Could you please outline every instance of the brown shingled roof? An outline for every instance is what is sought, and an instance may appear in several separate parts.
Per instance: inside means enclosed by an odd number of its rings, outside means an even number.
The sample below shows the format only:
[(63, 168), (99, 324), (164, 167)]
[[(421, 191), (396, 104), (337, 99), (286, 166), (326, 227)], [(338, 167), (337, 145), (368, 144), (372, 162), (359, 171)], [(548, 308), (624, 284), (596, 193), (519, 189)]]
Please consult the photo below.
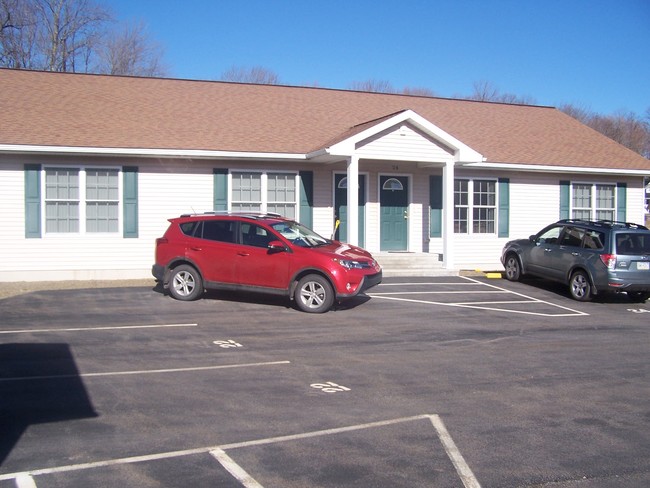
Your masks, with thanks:
[(176, 149), (305, 154), (322, 148), (372, 121), (410, 109), (485, 156), (491, 162), (621, 169), (650, 169), (650, 161), (594, 131), (554, 108), (478, 102), (462, 100), (271, 85), (256, 85), (216, 82), (40, 72), (0, 69), (0, 144), (110, 148)]

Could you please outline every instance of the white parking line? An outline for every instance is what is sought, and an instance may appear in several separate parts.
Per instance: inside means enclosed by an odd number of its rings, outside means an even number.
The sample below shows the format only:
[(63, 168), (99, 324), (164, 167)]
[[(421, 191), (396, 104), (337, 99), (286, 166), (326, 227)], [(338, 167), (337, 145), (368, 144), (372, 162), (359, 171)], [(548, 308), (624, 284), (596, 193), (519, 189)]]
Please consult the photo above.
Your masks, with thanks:
[(14, 473), (0, 474), (0, 480), (15, 480), (31, 478), (35, 476), (75, 471), (126, 464), (159, 460), (198, 454), (210, 453), (216, 459), (232, 474), (236, 472), (236, 479), (240, 481), (247, 480), (246, 488), (263, 488), (260, 484), (251, 477), (225, 453), (226, 450), (247, 447), (265, 445), (282, 442), (305, 439), (386, 426), (425, 419), (429, 419), (463, 483), (466, 488), (480, 488), (480, 485), (461, 454), (439, 416), (435, 414), (420, 415), (367, 423), (284, 436), (247, 441), (216, 446), (166, 452), (148, 455), (128, 457), (93, 462), (38, 469)]
[(147, 374), (171, 373), (216, 370), (221, 369), (226, 369), (250, 367), (278, 365), (285, 364), (290, 364), (290, 361), (286, 360), (282, 361), (237, 364), (219, 365), (199, 367), (177, 368), (146, 370), (125, 371), (77, 374), (40, 376), (33, 376), (0, 378), (0, 382), (42, 380), (73, 378), (103, 377), (108, 376), (136, 375)]
[[(582, 316), (588, 316), (589, 314), (581, 311), (539, 299), (490, 284), (481, 282), (469, 277), (461, 277), (467, 282), (419, 283), (408, 283), (408, 285), (458, 285), (462, 286), (473, 285), (479, 285), (490, 288), (491, 290), (437, 290), (367, 293), (370, 297), (387, 300), (401, 301), (405, 302), (484, 310), (551, 317)], [(516, 295), (524, 300), (502, 301), (494, 301), (488, 302), (482, 301), (442, 302), (430, 300), (422, 300), (398, 297), (405, 295), (420, 295), (435, 294), (446, 295), (461, 294), (465, 295), (492, 294), (504, 294)], [(542, 304), (565, 311), (561, 313), (547, 313), (515, 309), (491, 307), (485, 305), (497, 305), (500, 304), (532, 304), (537, 305)], [(387, 283), (379, 286), (406, 285), (402, 283), (397, 284)]]
[(0, 331), (1, 334), (39, 333), (58, 332), (96, 331), (111, 330), (138, 329), (149, 328), (163, 328), (186, 327), (195, 327), (199, 325), (195, 323), (189, 323), (187, 324), (166, 324), (144, 325), (114, 326), (75, 328), (45, 329), (22, 329), (16, 330)]

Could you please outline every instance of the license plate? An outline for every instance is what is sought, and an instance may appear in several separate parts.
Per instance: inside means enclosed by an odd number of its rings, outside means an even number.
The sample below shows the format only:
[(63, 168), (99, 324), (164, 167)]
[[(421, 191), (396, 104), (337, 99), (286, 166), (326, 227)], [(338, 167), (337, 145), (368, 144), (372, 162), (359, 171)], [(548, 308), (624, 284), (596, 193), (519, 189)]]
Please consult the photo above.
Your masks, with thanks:
[(637, 262), (637, 270), (650, 270), (650, 262)]

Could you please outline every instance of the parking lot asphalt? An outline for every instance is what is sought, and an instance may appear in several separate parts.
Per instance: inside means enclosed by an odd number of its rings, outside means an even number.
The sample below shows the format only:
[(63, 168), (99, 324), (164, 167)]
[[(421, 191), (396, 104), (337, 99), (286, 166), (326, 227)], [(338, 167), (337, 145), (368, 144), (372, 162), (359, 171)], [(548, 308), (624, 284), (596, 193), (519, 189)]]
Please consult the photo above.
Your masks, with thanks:
[(0, 488), (84, 486), (365, 487), (650, 487), (650, 304), (631, 303), (623, 294), (584, 304), (571, 300), (562, 288), (536, 281), (518, 283), (474, 277), (388, 278), (383, 284), (323, 315), (299, 313), (283, 298), (210, 292), (197, 302), (177, 302), (153, 286), (36, 291), (0, 299)]

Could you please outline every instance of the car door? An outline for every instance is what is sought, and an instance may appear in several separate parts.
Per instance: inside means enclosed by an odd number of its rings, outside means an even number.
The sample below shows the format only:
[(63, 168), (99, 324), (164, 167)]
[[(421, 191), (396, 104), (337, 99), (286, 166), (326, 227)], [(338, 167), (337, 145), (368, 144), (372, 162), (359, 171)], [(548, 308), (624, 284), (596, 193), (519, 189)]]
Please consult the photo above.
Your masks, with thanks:
[(194, 234), (186, 244), (186, 257), (198, 266), (204, 280), (217, 283), (236, 283), (235, 261), (238, 246), (235, 242), (235, 220), (205, 220), (196, 230)]
[(558, 250), (551, 255), (551, 264), (555, 275), (559, 279), (568, 279), (569, 272), (577, 266), (585, 268), (585, 263), (593, 253), (582, 247), (583, 240), (585, 236), (585, 229), (571, 226), (566, 226), (560, 237), (560, 245)]
[(554, 261), (559, 251), (559, 241), (563, 226), (556, 225), (546, 229), (536, 236), (524, 259), (527, 271), (533, 274), (553, 279), (557, 279), (558, 273), (555, 267)]
[(258, 224), (246, 222), (240, 222), (240, 228), (241, 244), (238, 249), (235, 257), (236, 273), (236, 278), (239, 283), (246, 286), (260, 287), (276, 289), (288, 289), (289, 273), (293, 252), (268, 249), (269, 242), (281, 239), (270, 230)]

